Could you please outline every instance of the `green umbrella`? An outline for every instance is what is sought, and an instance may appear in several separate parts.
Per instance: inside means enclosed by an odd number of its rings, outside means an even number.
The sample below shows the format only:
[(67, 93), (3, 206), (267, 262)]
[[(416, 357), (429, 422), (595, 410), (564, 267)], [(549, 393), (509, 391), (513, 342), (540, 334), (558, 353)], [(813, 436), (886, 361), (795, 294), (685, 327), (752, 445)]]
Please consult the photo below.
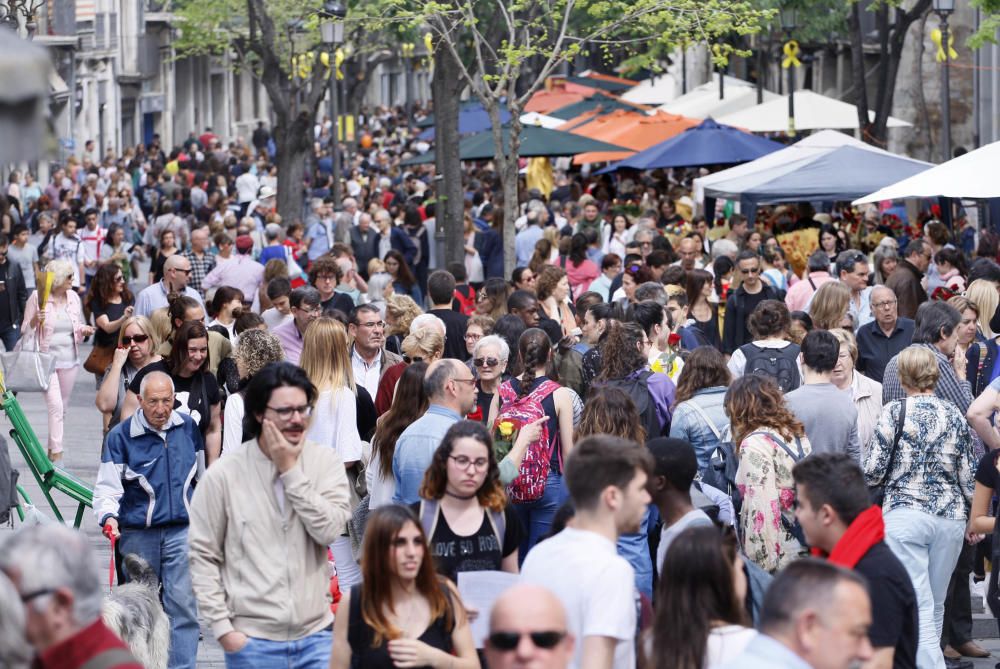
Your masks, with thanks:
[(619, 109), (630, 111), (642, 111), (641, 107), (623, 102), (617, 99), (598, 93), (589, 98), (563, 107), (548, 113), (547, 115), (564, 120), (568, 120), (600, 107), (603, 115)]
[[(588, 138), (581, 135), (535, 126), (525, 126), (521, 130), (519, 156), (524, 157), (555, 156), (571, 156), (581, 153), (596, 151), (630, 151), (631, 149)], [(461, 160), (492, 160), (495, 154), (492, 130), (487, 130), (464, 138), (460, 141), (459, 150)], [(401, 165), (425, 164), (434, 162), (434, 152), (426, 153), (403, 161)], [(510, 138), (510, 127), (503, 127), (504, 146), (509, 148)]]

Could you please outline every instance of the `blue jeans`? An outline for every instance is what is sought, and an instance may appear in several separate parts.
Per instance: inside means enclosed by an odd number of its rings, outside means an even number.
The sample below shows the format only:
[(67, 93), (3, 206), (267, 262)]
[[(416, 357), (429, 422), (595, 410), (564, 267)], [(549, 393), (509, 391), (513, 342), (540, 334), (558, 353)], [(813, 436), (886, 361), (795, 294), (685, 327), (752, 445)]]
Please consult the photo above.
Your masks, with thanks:
[(332, 631), (323, 630), (294, 641), (273, 641), (264, 639), (249, 637), (246, 645), (239, 651), (232, 653), (225, 653), (225, 661), (227, 669), (328, 669), (332, 643)]
[(654, 521), (652, 510), (656, 507), (648, 506), (638, 533), (632, 533), (621, 535), (617, 542), (617, 551), (619, 555), (626, 559), (633, 568), (635, 575), (636, 589), (651, 600), (653, 595), (653, 576), (652, 561), (649, 548), (649, 529)]
[(197, 615), (196, 603), (190, 576), (188, 556), (188, 526), (170, 526), (160, 528), (142, 529), (122, 528), (119, 544), (122, 556), (133, 553), (145, 559), (160, 578), (162, 585), (162, 601), (171, 626), (169, 661), (169, 669), (195, 669), (200, 631)]
[(565, 487), (562, 475), (550, 471), (547, 478), (545, 490), (541, 498), (533, 502), (519, 503), (512, 505), (527, 533), (521, 544), (519, 554), (519, 564), (522, 563), (529, 550), (549, 532), (556, 512), (568, 498), (568, 492)]
[(965, 522), (938, 517), (916, 509), (900, 508), (889, 511), (885, 516), (885, 540), (906, 569), (912, 581), (918, 603), (919, 639), (916, 665), (922, 668), (944, 669), (945, 664), (940, 642), (943, 624), (944, 604), (949, 583), (964, 541)]
[(0, 341), (3, 342), (5, 350), (8, 352), (12, 351), (14, 347), (19, 340), (21, 335), (21, 331), (19, 327), (13, 327), (13, 326), (4, 330), (0, 331)]

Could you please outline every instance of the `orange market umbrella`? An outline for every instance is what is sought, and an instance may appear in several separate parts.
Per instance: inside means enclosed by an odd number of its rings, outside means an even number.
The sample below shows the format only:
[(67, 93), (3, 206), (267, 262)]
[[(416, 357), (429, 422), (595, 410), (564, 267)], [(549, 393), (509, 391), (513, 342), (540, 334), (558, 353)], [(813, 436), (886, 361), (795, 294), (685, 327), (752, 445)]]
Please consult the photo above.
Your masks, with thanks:
[(597, 117), (590, 122), (574, 127), (571, 132), (626, 147), (633, 151), (611, 151), (589, 152), (575, 155), (573, 164), (581, 164), (622, 160), (640, 151), (672, 137), (691, 127), (698, 126), (700, 120), (660, 111), (653, 115), (618, 110), (610, 114)]
[(556, 90), (540, 90), (535, 93), (527, 103), (524, 108), (524, 112), (537, 112), (543, 114), (559, 109), (568, 105), (580, 102), (591, 96), (580, 93), (571, 93), (561, 88)]

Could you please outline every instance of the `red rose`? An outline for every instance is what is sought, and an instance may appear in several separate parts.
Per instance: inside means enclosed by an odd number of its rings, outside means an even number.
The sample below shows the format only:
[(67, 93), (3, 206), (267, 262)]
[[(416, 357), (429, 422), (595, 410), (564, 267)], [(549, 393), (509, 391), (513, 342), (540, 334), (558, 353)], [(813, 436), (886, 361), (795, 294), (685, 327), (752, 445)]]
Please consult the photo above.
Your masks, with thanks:
[(671, 333), (668, 337), (668, 344), (671, 346), (675, 346), (681, 343), (681, 336), (676, 333)]

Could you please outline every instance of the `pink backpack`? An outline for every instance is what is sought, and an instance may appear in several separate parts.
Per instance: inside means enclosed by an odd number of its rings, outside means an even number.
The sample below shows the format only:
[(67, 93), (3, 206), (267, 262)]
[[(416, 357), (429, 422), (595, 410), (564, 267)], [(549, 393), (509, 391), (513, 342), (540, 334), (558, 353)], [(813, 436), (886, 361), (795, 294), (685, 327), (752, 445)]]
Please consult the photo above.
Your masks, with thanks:
[[(506, 492), (511, 502), (520, 503), (536, 501), (543, 496), (555, 445), (555, 440), (550, 443), (547, 421), (542, 423), (540, 439), (529, 444), (519, 470), (519, 474), (507, 487)], [(501, 406), (493, 427), (495, 433), (500, 423), (507, 421), (512, 422), (516, 433), (523, 425), (531, 423), (547, 415), (542, 405), (542, 401), (562, 386), (548, 379), (523, 398), (519, 398), (510, 381), (503, 382), (499, 389)]]

